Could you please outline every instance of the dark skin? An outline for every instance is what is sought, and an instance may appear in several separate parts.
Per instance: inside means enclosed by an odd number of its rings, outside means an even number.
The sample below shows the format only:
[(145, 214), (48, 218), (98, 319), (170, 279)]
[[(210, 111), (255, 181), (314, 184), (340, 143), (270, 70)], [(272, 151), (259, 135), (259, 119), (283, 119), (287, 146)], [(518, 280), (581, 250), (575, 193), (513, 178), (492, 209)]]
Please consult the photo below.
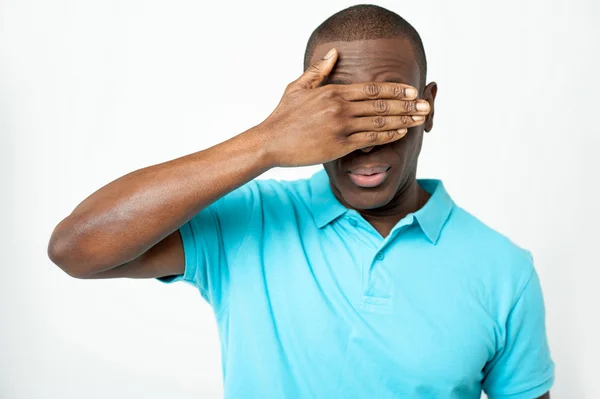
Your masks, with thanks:
[[(334, 193), (343, 204), (358, 211), (384, 236), (407, 214), (420, 209), (430, 196), (416, 183), (416, 167), (424, 131), (430, 131), (433, 123), (433, 108), (437, 87), (434, 82), (421, 89), (419, 85), (419, 72), (412, 51), (403, 40), (384, 40), (327, 43), (316, 47), (311, 66), (300, 78), (288, 85), (280, 104), (264, 122), (217, 146), (174, 160), (135, 171), (108, 184), (88, 197), (56, 227), (49, 242), (48, 253), (53, 262), (75, 278), (154, 278), (184, 273), (184, 255), (178, 228), (205, 207), (273, 167), (307, 166), (322, 163), (329, 174)], [(391, 166), (387, 180), (380, 186), (368, 189), (355, 186), (348, 180), (345, 170), (349, 165), (370, 163), (385, 163)], [(321, 59), (332, 47), (339, 47), (329, 58)], [(386, 113), (381, 113), (381, 102), (385, 103)]]
[[(312, 65), (295, 81), (288, 85), (278, 106), (262, 123), (216, 146), (176, 159), (132, 172), (102, 187), (79, 204), (54, 230), (48, 246), (49, 258), (70, 275), (79, 278), (112, 278), (116, 277), (149, 278), (181, 274), (184, 270), (184, 254), (178, 228), (200, 211), (223, 196), (274, 167), (305, 166), (326, 163), (361, 149), (385, 144), (402, 139), (407, 133), (407, 129), (422, 124), (428, 112), (427, 101), (417, 100), (417, 91), (414, 87), (397, 83), (364, 83), (349, 85), (321, 85), (337, 62), (338, 52), (332, 48), (330, 54)], [(384, 116), (378, 114), (376, 104), (384, 100), (390, 111)], [(425, 111), (416, 109), (425, 104)]]
[[(405, 39), (379, 39), (381, 40), (324, 43), (316, 47), (311, 62), (317, 60), (333, 46), (341, 53), (338, 62), (324, 84), (354, 84), (364, 82), (393, 82), (411, 85), (419, 90), (420, 98), (429, 102), (430, 110), (423, 124), (408, 129), (408, 134), (401, 140), (386, 144), (355, 151), (341, 158), (325, 163), (324, 167), (328, 174), (333, 191), (339, 201), (347, 207), (357, 210), (383, 237), (387, 236), (396, 223), (410, 213), (419, 210), (431, 196), (417, 184), (416, 171), (424, 133), (432, 130), (434, 114), (434, 103), (437, 92), (437, 84), (432, 82), (420, 88), (420, 73), (412, 45)], [(356, 186), (347, 175), (348, 165), (376, 164), (385, 163), (391, 166), (388, 178), (382, 185), (374, 188), (364, 188)], [(537, 399), (549, 399), (551, 395), (547, 392)]]
[[(388, 144), (355, 151), (343, 157), (324, 164), (336, 197), (348, 208), (356, 209), (383, 237), (387, 236), (396, 223), (408, 214), (421, 208), (429, 198), (429, 194), (416, 182), (416, 170), (424, 132), (428, 132), (433, 128), (434, 103), (437, 92), (437, 84), (432, 82), (420, 88), (421, 75), (411, 43), (404, 39), (380, 39), (363, 41), (325, 43), (317, 46), (312, 57), (312, 62), (323, 56), (331, 46), (337, 48), (340, 54), (340, 59), (325, 84), (350, 84), (364, 82), (393, 82), (407, 84), (417, 88), (420, 94), (420, 98), (428, 102), (430, 110), (423, 124), (410, 128), (407, 135), (401, 140)], [(346, 171), (350, 165), (383, 164), (390, 166), (388, 177), (384, 183), (374, 188), (363, 188), (353, 184)], [(381, 115), (386, 115), (383, 107)]]

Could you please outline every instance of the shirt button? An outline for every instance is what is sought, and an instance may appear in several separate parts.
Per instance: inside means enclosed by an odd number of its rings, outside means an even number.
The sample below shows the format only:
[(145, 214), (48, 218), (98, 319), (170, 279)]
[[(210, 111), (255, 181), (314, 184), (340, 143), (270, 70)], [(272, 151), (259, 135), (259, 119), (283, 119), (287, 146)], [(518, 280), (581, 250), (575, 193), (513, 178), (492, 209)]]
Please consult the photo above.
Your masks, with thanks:
[(357, 222), (356, 219), (352, 218), (351, 219), (350, 217), (349, 222), (352, 226), (357, 226)]
[(384, 257), (385, 257), (383, 253), (379, 252), (381, 253), (379, 253), (376, 255), (376, 259), (380, 261), (384, 259)]

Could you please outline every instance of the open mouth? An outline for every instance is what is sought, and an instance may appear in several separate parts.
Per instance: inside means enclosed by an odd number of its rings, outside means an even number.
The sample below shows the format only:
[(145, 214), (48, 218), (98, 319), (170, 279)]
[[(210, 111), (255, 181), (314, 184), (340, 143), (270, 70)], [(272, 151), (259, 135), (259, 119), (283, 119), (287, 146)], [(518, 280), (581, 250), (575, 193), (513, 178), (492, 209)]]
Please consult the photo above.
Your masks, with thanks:
[(354, 168), (348, 171), (348, 175), (351, 181), (356, 185), (360, 187), (367, 188), (371, 188), (376, 187), (380, 185), (386, 180), (390, 166), (374, 166), (370, 167), (362, 167)]

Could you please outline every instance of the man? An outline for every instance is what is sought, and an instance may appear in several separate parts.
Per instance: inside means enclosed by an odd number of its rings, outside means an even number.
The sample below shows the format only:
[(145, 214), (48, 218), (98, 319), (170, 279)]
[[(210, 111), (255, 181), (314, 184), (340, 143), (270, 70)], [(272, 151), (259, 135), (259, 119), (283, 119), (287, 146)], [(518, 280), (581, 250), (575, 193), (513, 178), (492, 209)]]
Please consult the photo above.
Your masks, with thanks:
[[(195, 285), (214, 309), (222, 345), (225, 396), (229, 398), (479, 398), (482, 389), (493, 399), (546, 399), (555, 375), (544, 328), (544, 307), (540, 284), (530, 255), (453, 203), (440, 181), (415, 179), (423, 132), (432, 130), (437, 85), (426, 81), (426, 60), (420, 37), (413, 27), (398, 15), (380, 7), (360, 5), (336, 13), (315, 30), (307, 45), (304, 75), (288, 86), (277, 109), (262, 123), (215, 147), (123, 176), (90, 196), (56, 227), (49, 244), (49, 257), (71, 276), (82, 278), (158, 278), (166, 282), (183, 280)], [(269, 168), (324, 164), (324, 170), (303, 181), (254, 180)]]

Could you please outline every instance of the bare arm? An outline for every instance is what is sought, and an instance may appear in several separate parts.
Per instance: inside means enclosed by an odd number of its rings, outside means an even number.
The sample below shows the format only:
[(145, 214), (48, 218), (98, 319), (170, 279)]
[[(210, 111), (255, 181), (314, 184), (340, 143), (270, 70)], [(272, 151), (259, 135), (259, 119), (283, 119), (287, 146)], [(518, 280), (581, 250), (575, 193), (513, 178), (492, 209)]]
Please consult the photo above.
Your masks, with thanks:
[[(226, 194), (264, 172), (270, 167), (258, 132), (251, 130), (209, 149), (161, 164), (139, 170), (124, 176), (105, 186), (86, 199), (54, 229), (49, 246), (49, 257), (66, 272), (75, 277), (154, 277), (183, 273), (183, 255), (181, 243), (177, 229), (199, 211)], [(167, 242), (152, 248), (168, 236)]]
[(179, 274), (184, 272), (184, 255), (178, 228), (207, 206), (271, 168), (277, 166), (298, 166), (319, 164), (338, 158), (358, 149), (388, 143), (402, 138), (410, 127), (422, 124), (429, 111), (417, 111), (416, 103), (428, 103), (424, 100), (416, 100), (417, 90), (409, 86), (393, 83), (376, 83), (319, 86), (331, 71), (337, 59), (336, 51), (311, 66), (300, 78), (288, 85), (280, 104), (263, 123), (217, 146), (177, 159), (130, 173), (105, 186), (87, 198), (55, 228), (48, 246), (49, 258), (70, 275), (79, 278), (135, 277), (147, 278)]

